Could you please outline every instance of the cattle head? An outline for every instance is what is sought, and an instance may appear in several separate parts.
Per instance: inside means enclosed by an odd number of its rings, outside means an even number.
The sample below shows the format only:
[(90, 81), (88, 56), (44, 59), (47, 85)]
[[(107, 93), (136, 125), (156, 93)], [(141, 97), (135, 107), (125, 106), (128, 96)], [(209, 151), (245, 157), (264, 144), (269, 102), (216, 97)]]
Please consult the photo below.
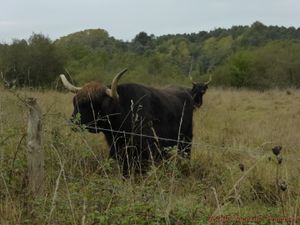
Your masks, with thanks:
[(195, 108), (199, 108), (202, 104), (203, 100), (203, 96), (208, 88), (208, 84), (211, 82), (212, 78), (210, 77), (208, 81), (204, 83), (200, 83), (192, 82), (193, 84), (193, 86), (191, 90), (191, 94), (193, 98), (194, 102), (194, 106)]
[(100, 127), (105, 127), (105, 124), (107, 124), (110, 117), (115, 115), (119, 113), (119, 96), (117, 92), (117, 88), (118, 82), (121, 77), (128, 69), (125, 69), (116, 75), (112, 82), (111, 87), (106, 86), (98, 82), (93, 81), (88, 83), (81, 87), (77, 87), (71, 84), (62, 73), (60, 76), (62, 82), (67, 89), (75, 94), (73, 98), (73, 104), (74, 108), (71, 119), (72, 123), (84, 126), (89, 132), (96, 133), (100, 132)]

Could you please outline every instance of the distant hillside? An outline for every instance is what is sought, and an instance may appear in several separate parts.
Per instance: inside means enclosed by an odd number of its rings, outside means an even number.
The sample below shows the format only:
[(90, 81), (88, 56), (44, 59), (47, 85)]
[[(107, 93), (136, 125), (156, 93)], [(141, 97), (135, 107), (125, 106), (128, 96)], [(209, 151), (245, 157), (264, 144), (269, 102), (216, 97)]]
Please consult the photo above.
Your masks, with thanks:
[(271, 26), (266, 26), (260, 22), (256, 22), (249, 26), (234, 26), (229, 29), (219, 28), (209, 32), (201, 31), (197, 33), (156, 36), (141, 32), (130, 42), (124, 42), (109, 36), (107, 31), (100, 29), (93, 29), (77, 32), (58, 39), (53, 42), (40, 34), (34, 34), (28, 41), (22, 40), (16, 40), (10, 45), (0, 45), (0, 69), (8, 80), (18, 79), (18, 85), (35, 85), (48, 86), (53, 83), (59, 73), (68, 71), (77, 82), (82, 83), (94, 79), (110, 82), (114, 74), (125, 67), (129, 68), (129, 73), (123, 77), (125, 81), (160, 84), (189, 82), (188, 76), (192, 76), (194, 80), (200, 81), (207, 79), (208, 73), (213, 74), (214, 84), (219, 85), (256, 88), (261, 89), (276, 87), (285, 87), (289, 86), (300, 87), (300, 28)]

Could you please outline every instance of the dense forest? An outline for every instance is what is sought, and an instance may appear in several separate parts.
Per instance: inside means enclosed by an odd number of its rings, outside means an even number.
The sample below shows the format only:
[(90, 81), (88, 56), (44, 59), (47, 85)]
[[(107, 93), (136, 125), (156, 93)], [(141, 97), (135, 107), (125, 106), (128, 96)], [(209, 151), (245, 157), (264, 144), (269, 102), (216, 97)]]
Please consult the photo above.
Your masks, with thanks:
[(135, 36), (133, 40), (127, 42), (110, 37), (107, 31), (100, 29), (93, 29), (77, 32), (58, 39), (54, 41), (42, 34), (34, 34), (27, 40), (14, 40), (9, 44), (4, 43), (0, 44), (0, 72), (5, 81), (6, 85), (20, 87), (28, 86), (39, 87), (57, 87), (57, 79), (60, 72), (70, 75), (76, 84), (81, 84), (90, 80), (100, 80), (106, 83), (111, 81), (112, 77), (120, 70), (126, 67), (130, 70), (123, 80), (160, 85), (180, 83), (188, 84), (190, 75), (196, 81), (204, 81), (212, 74), (214, 85), (241, 87), (260, 89), (293, 87), (300, 88), (300, 28), (272, 26), (267, 26), (258, 21), (249, 26), (234, 26), (228, 29), (219, 28), (208, 32), (202, 31), (196, 33), (156, 36), (141, 32)]

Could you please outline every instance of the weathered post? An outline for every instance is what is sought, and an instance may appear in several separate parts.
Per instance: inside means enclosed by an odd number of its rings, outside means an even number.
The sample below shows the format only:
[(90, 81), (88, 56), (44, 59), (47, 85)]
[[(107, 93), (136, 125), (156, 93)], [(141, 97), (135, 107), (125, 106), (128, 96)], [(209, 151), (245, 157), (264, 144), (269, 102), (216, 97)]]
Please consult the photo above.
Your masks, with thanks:
[(29, 192), (35, 196), (42, 194), (44, 189), (44, 152), (42, 146), (42, 112), (35, 98), (27, 98), (26, 101), (29, 111), (28, 116), (27, 139), (27, 156), (28, 170), (29, 188)]

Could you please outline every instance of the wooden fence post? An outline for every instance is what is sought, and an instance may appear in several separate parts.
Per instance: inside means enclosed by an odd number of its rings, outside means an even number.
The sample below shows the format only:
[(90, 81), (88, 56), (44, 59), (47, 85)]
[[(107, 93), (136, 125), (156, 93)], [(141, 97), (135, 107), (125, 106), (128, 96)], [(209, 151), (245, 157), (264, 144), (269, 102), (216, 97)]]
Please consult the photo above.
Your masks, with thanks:
[(27, 98), (26, 100), (27, 106), (29, 110), (28, 116), (27, 139), (27, 156), (28, 170), (29, 188), (29, 192), (35, 196), (42, 194), (44, 190), (44, 151), (42, 147), (42, 112), (35, 98)]

